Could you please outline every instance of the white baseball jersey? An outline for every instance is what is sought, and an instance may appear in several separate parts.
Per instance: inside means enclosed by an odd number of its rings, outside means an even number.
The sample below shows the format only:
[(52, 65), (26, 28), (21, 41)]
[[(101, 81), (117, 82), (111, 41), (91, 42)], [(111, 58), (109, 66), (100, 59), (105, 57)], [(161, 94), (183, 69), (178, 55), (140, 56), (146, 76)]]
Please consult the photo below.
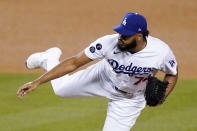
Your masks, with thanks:
[[(167, 44), (156, 38), (149, 36), (148, 35), (146, 47), (140, 51), (133, 54), (129, 52), (121, 52), (117, 47), (118, 39), (119, 35), (117, 34), (104, 36), (98, 39), (85, 49), (85, 53), (89, 58), (94, 59), (98, 59), (105, 58), (97, 63), (92, 65), (85, 69), (72, 74), (71, 75), (67, 74), (51, 81), (52, 86), (55, 93), (57, 95), (64, 98), (71, 97), (91, 97), (96, 96), (105, 97), (110, 99), (108, 106), (105, 124), (104, 123), (103, 131), (129, 131), (131, 127), (135, 124), (137, 118), (140, 114), (141, 110), (143, 110), (146, 104), (144, 96), (144, 92), (147, 82), (148, 77), (155, 75), (158, 70), (160, 70), (168, 74), (172, 74), (173, 75), (177, 74), (177, 63), (175, 58), (171, 50)], [(60, 63), (59, 58), (54, 55), (50, 55), (47, 61), (43, 61), (43, 65), (47, 66), (42, 68), (48, 71), (50, 70)], [(121, 90), (129, 93), (124, 93), (119, 90)], [(49, 53), (45, 53), (42, 55), (46, 55)]]
[(133, 93), (137, 91), (145, 90), (145, 89), (147, 82), (148, 77), (153, 76), (155, 75), (158, 70), (160, 70), (168, 74), (176, 75), (177, 73), (177, 62), (173, 53), (167, 44), (160, 40), (151, 36), (147, 36), (147, 44), (145, 48), (138, 52), (131, 54), (133, 53), (127, 52), (121, 52), (118, 48), (117, 46), (119, 34), (114, 34), (112, 35), (107, 35), (98, 39), (92, 43), (91, 42), (90, 46), (85, 49), (85, 54), (92, 60), (104, 58), (102, 61), (103, 61), (103, 65), (105, 68), (103, 75), (106, 79), (119, 89), (126, 92), (131, 93)]

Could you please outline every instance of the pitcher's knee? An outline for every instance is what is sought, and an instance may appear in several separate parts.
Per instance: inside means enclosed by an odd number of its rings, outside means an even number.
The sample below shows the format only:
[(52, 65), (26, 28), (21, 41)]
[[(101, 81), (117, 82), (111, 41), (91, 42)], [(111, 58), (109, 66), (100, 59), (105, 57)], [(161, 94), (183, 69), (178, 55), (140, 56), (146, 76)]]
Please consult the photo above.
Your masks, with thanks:
[(60, 86), (56, 87), (53, 86), (53, 88), (55, 95), (59, 96), (60, 97), (66, 97), (65, 94), (65, 89), (64, 91), (63, 87)]
[(72, 97), (72, 89), (64, 85), (64, 86), (59, 85), (59, 86), (54, 87), (53, 85), (53, 89), (55, 94), (56, 95), (63, 98), (70, 97)]

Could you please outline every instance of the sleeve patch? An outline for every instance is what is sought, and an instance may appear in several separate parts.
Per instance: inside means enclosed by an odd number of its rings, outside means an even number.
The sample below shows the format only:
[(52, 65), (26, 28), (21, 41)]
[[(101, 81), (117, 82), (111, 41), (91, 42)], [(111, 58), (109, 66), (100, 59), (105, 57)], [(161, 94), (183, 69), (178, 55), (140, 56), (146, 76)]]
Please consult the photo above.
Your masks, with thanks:
[(95, 51), (95, 47), (93, 46), (92, 45), (89, 49), (91, 53), (94, 53)]
[(96, 44), (96, 49), (99, 50), (103, 49), (102, 48), (102, 45), (99, 43)]

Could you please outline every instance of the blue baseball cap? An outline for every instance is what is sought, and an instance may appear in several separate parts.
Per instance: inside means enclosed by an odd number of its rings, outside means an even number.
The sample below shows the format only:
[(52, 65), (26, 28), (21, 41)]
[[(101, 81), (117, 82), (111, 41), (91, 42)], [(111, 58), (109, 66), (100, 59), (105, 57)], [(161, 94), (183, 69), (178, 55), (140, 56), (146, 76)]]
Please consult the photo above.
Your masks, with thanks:
[(129, 36), (133, 35), (137, 33), (143, 33), (147, 31), (147, 22), (145, 17), (140, 14), (136, 13), (127, 13), (122, 20), (121, 24), (113, 28), (113, 30), (122, 35)]

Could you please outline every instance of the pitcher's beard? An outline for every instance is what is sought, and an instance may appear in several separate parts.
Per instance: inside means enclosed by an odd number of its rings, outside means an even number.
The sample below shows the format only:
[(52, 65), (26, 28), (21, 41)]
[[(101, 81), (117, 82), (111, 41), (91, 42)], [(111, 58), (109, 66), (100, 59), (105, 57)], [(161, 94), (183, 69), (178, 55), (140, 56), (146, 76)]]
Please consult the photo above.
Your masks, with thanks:
[(134, 41), (128, 44), (127, 45), (120, 41), (118, 41), (118, 46), (119, 50), (124, 52), (125, 51), (129, 51), (137, 46), (137, 43), (135, 39)]

